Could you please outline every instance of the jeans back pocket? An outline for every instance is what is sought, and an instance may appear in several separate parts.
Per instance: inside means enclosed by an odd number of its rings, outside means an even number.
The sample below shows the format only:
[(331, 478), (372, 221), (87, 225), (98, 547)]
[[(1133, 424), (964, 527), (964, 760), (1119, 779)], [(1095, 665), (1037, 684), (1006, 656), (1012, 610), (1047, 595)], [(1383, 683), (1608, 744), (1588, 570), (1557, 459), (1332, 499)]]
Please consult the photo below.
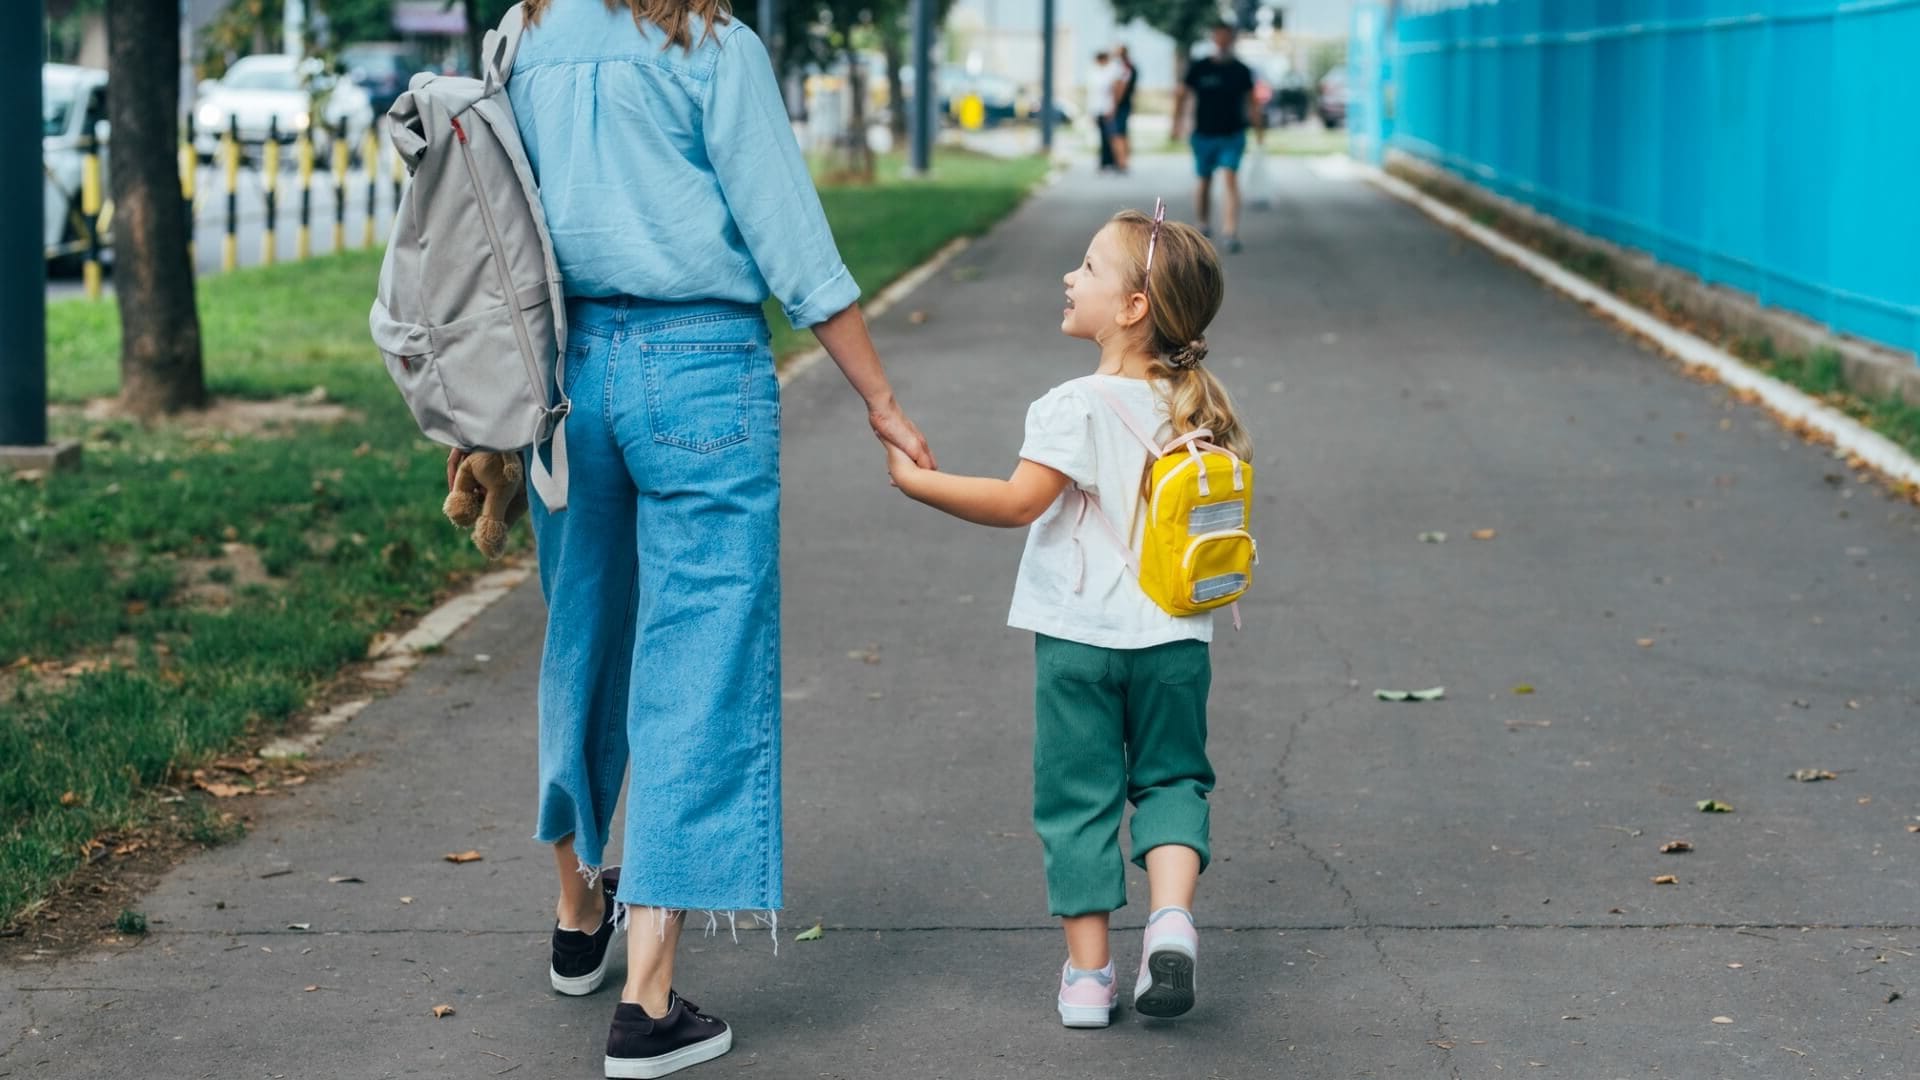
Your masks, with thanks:
[[(640, 353), (645, 376), (650, 425), (655, 442), (708, 454), (745, 441), (749, 436), (749, 396), (753, 376), (760, 367), (769, 364), (766, 345), (756, 340), (740, 341), (650, 341), (641, 345)], [(730, 320), (724, 324), (707, 324), (715, 330), (723, 325), (734, 334), (753, 335), (754, 325), (743, 320)]]

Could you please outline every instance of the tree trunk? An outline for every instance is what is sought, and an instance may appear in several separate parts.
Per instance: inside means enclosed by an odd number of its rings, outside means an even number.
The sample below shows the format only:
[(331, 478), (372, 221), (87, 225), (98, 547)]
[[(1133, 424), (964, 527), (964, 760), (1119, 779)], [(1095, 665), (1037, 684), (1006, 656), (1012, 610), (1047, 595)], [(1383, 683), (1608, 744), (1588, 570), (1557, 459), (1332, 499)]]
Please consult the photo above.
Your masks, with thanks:
[(866, 82), (864, 68), (859, 56), (851, 44), (850, 34), (846, 52), (849, 91), (851, 96), (851, 129), (848, 146), (853, 167), (862, 179), (870, 182), (874, 179), (875, 167), (874, 159), (867, 135), (866, 102)]
[(107, 11), (110, 91), (108, 107), (112, 146), (111, 189), (115, 203), (114, 228), (115, 290), (122, 324), (121, 403), (126, 411), (144, 418), (202, 406), (206, 399), (193, 267), (189, 255), (189, 227), (178, 176), (179, 20), (175, 5), (142, 0), (109, 0)]
[(896, 24), (882, 35), (883, 45), (887, 69), (890, 108), (890, 128), (897, 143), (904, 143), (909, 135), (909, 117), (902, 75), (904, 63), (905, 44), (902, 29)]
[(481, 54), (484, 36), (487, 27), (481, 17), (479, 0), (463, 0), (464, 17), (466, 25), (467, 50), (472, 76), (476, 78), (484, 77), (481, 64)]

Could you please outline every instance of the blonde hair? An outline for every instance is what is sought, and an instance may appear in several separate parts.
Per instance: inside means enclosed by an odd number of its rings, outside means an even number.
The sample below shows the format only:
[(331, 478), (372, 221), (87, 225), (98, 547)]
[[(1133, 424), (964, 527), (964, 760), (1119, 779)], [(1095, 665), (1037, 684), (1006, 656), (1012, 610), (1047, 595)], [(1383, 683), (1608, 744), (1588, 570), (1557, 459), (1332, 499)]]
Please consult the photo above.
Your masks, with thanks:
[[(698, 16), (704, 24), (703, 39), (713, 35), (717, 26), (724, 25), (731, 17), (731, 0), (604, 0), (609, 12), (616, 11), (623, 4), (630, 10), (637, 24), (652, 23), (665, 33), (671, 45), (691, 49), (693, 42), (689, 22), (690, 16)], [(536, 25), (542, 13), (551, 6), (553, 0), (524, 0), (524, 14), (529, 25)]]
[[(1224, 300), (1224, 275), (1212, 243), (1192, 226), (1172, 221), (1163, 222), (1155, 239), (1152, 219), (1137, 210), (1127, 210), (1110, 219), (1128, 255), (1127, 290), (1146, 293), (1149, 311), (1144, 322), (1147, 349), (1155, 356), (1150, 376), (1167, 384), (1168, 417), (1175, 437), (1200, 429), (1212, 431), (1211, 441), (1244, 459), (1251, 459), (1252, 444), (1223, 385), (1201, 365), (1209, 350), (1203, 334)], [(1146, 263), (1150, 237), (1153, 241), (1153, 264), (1149, 275)]]

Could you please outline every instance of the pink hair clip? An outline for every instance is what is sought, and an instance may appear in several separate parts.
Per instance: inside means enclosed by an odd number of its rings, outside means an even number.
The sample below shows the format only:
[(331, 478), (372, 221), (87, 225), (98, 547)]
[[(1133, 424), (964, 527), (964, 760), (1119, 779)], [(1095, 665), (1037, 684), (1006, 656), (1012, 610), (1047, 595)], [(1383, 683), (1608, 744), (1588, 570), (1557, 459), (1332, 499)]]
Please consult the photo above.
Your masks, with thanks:
[(1156, 201), (1145, 264), (1146, 273), (1150, 274), (1158, 237), (1165, 218), (1166, 211), (1163, 199), (1156, 197)]

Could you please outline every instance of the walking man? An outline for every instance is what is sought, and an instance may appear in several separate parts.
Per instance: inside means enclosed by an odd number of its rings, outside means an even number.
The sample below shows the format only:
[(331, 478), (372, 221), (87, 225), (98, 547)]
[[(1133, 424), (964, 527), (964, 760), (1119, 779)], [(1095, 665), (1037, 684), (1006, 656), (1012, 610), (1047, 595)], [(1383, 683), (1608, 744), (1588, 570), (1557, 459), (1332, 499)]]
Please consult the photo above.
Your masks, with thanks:
[(1249, 68), (1232, 54), (1235, 27), (1223, 21), (1213, 25), (1214, 56), (1192, 62), (1182, 86), (1177, 89), (1174, 111), (1176, 139), (1189, 91), (1194, 99), (1194, 124), (1191, 141), (1197, 175), (1196, 220), (1205, 234), (1211, 237), (1211, 178), (1216, 171), (1224, 171), (1225, 202), (1221, 235), (1225, 252), (1232, 254), (1243, 250), (1238, 234), (1241, 205), (1238, 172), (1245, 152), (1247, 129), (1252, 126), (1258, 139), (1264, 140), (1264, 122), (1254, 102), (1254, 78)]
[(1087, 87), (1087, 112), (1094, 118), (1099, 134), (1099, 170), (1104, 173), (1115, 170), (1117, 163), (1114, 151), (1112, 122), (1113, 118), (1116, 69), (1109, 52), (1101, 51), (1094, 56), (1094, 65)]

